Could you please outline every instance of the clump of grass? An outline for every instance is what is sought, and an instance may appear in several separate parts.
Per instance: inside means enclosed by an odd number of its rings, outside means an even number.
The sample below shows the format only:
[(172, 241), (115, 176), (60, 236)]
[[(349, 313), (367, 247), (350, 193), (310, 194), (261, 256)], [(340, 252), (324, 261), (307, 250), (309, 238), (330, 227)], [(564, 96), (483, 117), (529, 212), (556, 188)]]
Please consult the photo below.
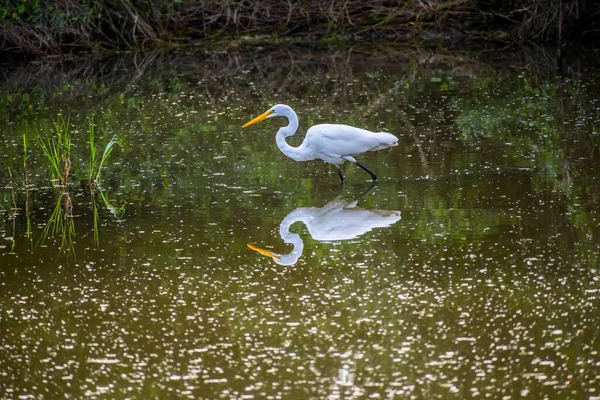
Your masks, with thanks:
[(71, 148), (71, 134), (69, 128), (69, 118), (65, 119), (63, 115), (59, 115), (57, 120), (53, 120), (55, 135), (44, 137), (39, 131), (34, 130), (36, 140), (41, 147), (43, 151), (50, 163), (54, 177), (58, 180), (60, 186), (67, 186), (71, 164), (70, 160)]
[[(71, 156), (71, 144), (70, 119), (59, 115), (57, 120), (53, 120), (54, 131), (53, 135), (45, 137), (38, 131), (34, 129), (35, 138), (49, 161), (54, 178), (59, 181), (59, 186), (68, 186), (71, 164), (70, 160)], [(88, 173), (89, 179), (92, 184), (96, 183), (100, 179), (103, 166), (116, 146), (122, 146), (122, 140), (117, 136), (113, 136), (111, 140), (106, 144), (103, 154), (99, 159), (97, 156), (97, 149), (95, 139), (95, 126), (92, 118), (89, 124), (90, 160)], [(29, 134), (28, 130), (23, 134), (24, 152), (24, 167), (26, 170), (27, 164), (27, 138)], [(28, 178), (26, 174), (26, 182)]]

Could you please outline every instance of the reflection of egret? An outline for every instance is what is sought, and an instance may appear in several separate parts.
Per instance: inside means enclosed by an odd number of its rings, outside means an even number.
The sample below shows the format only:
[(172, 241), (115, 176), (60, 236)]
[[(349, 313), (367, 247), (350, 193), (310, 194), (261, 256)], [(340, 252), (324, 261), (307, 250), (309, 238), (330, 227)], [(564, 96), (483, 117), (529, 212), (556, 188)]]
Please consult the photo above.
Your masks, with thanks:
[(271, 258), (280, 265), (294, 265), (302, 254), (304, 246), (303, 241), (299, 235), (288, 230), (296, 222), (300, 221), (304, 223), (313, 239), (325, 242), (347, 240), (356, 238), (375, 228), (382, 228), (391, 226), (401, 218), (401, 211), (373, 210), (368, 210), (356, 207), (358, 200), (349, 203), (338, 197), (321, 208), (313, 207), (301, 207), (294, 210), (285, 217), (280, 224), (280, 235), (283, 241), (294, 246), (291, 252), (287, 254), (279, 254), (248, 244), (249, 248)]
[(246, 123), (243, 128), (252, 125), (265, 119), (280, 116), (288, 118), (289, 124), (279, 129), (276, 136), (276, 143), (280, 150), (287, 156), (296, 161), (305, 161), (317, 159), (336, 165), (341, 182), (345, 181), (340, 167), (346, 161), (353, 162), (371, 175), (374, 182), (377, 178), (375, 174), (356, 160), (353, 156), (369, 151), (384, 149), (398, 144), (398, 138), (388, 132), (374, 132), (346, 125), (334, 124), (321, 124), (310, 127), (302, 144), (298, 147), (293, 147), (286, 143), (285, 138), (294, 135), (298, 127), (298, 118), (293, 109), (286, 105), (277, 104), (261, 115)]

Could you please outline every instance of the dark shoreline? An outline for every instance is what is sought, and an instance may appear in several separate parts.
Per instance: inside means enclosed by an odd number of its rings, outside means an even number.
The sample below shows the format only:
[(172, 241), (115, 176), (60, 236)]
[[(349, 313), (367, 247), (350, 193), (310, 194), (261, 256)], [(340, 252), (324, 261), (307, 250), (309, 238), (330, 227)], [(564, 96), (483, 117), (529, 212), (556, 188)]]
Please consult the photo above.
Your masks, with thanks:
[(185, 0), (180, 2), (129, 0), (121, 2), (65, 0), (61, 3), (41, 0), (37, 2), (8, 1), (0, 10), (0, 53), (39, 58), (98, 54), (127, 50), (145, 51), (171, 47), (184, 48), (217, 45), (223, 42), (249, 41), (254, 42), (350, 41), (393, 42), (417, 47), (476, 42), (485, 42), (502, 45), (530, 42), (552, 47), (560, 54), (566, 43), (594, 42), (600, 34), (600, 9), (589, 2), (562, 0), (558, 3), (552, 0), (518, 0), (508, 3), (503, 0), (441, 0), (393, 2), (376, 0), (366, 3), (361, 0), (334, 0), (326, 3), (314, 0), (281, 2), (275, 0), (214, 2)]

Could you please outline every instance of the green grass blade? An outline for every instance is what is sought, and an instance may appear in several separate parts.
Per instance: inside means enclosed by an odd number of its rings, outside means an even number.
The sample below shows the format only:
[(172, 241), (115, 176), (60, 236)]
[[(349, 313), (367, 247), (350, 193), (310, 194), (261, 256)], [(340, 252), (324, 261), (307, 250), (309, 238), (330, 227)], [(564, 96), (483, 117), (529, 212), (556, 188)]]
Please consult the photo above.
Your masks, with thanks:
[(95, 137), (94, 122), (91, 118), (89, 125), (89, 130), (90, 152), (90, 159), (89, 172), (89, 176), (90, 182), (93, 178), (96, 164), (96, 152)]
[(49, 161), (51, 166), (53, 169), (55, 177), (61, 181), (63, 181), (59, 166), (60, 159), (57, 159), (56, 155), (56, 151), (54, 150), (52, 141), (49, 139), (47, 144), (38, 132), (36, 140), (42, 149), (43, 152), (46, 156)]
[(113, 137), (106, 146), (103, 153), (99, 166), (95, 181), (98, 181), (100, 178), (103, 165), (110, 155), (115, 145), (120, 145), (118, 146), (122, 147), (122, 140), (117, 136), (113, 136)]

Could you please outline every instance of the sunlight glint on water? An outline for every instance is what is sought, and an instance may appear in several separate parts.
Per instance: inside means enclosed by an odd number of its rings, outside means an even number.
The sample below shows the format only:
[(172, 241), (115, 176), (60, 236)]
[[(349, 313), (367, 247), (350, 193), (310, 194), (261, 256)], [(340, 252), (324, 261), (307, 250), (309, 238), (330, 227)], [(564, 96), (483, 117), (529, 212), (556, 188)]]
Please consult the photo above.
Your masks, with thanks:
[[(0, 156), (3, 199), (0, 258), (0, 398), (54, 398), (58, 396), (101, 398), (519, 398), (599, 398), (598, 227), (599, 168), (597, 94), (593, 69), (561, 79), (551, 72), (496, 68), (461, 54), (429, 65), (415, 55), (411, 63), (394, 51), (370, 56), (344, 48), (284, 52), (266, 49), (257, 59), (252, 54), (172, 55), (167, 64), (153, 60), (135, 81), (124, 67), (118, 75), (97, 75), (68, 93), (57, 90), (85, 82), (80, 73), (48, 69), (48, 76), (21, 89), (29, 98), (0, 97), (8, 123), (0, 128), (4, 153)], [(272, 120), (242, 132), (241, 125), (276, 102), (291, 104), (300, 116), (301, 132), (319, 122), (336, 122), (395, 133), (400, 139), (399, 147), (363, 155), (360, 160), (379, 175), (379, 183), (371, 189), (368, 175), (354, 165), (345, 165), (346, 184), (341, 188), (335, 169), (321, 162), (296, 163), (279, 153), (273, 138), (280, 122)], [(46, 130), (59, 111), (70, 114), (74, 135), (68, 205), (52, 183), (41, 150), (31, 142), (28, 170), (32, 185), (24, 187), (21, 137), (25, 124)], [(124, 140), (123, 149), (111, 153), (96, 189), (85, 182), (88, 162), (87, 122), (93, 115), (102, 147), (115, 133)], [(45, 240), (41, 235), (56, 208), (73, 221), (74, 231), (56, 229)], [(69, 252), (60, 251), (67, 235), (74, 240)], [(298, 146), (302, 137), (291, 137), (288, 142)]]

